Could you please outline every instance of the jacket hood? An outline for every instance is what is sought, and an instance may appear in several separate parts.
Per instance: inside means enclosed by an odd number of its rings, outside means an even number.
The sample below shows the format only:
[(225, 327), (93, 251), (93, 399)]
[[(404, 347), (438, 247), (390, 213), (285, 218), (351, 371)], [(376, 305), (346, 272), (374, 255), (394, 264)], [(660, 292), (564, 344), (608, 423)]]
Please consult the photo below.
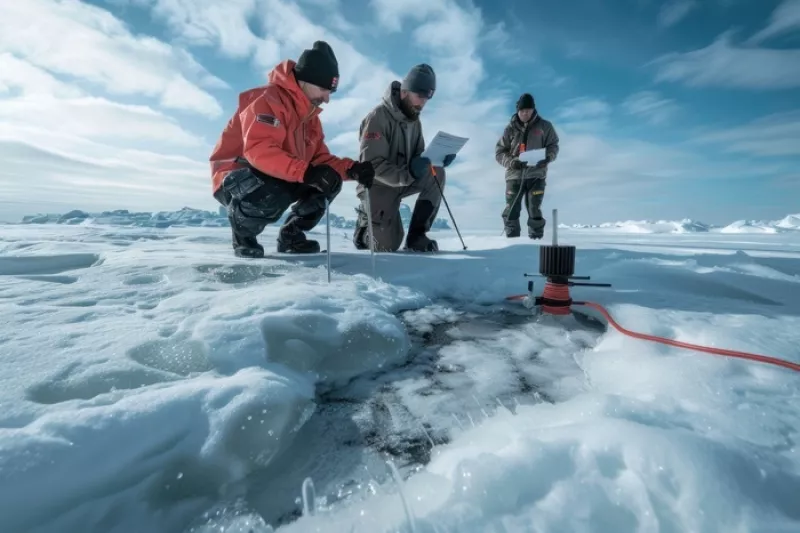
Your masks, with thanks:
[(407, 122), (412, 122), (413, 120), (406, 116), (400, 108), (400, 98), (401, 82), (394, 80), (396, 81), (391, 82), (384, 92), (382, 99), (382, 103), (387, 109), (395, 120)]
[(279, 86), (287, 92), (291, 100), (296, 113), (301, 117), (307, 118), (316, 113), (320, 113), (322, 109), (312, 105), (310, 101), (300, 87), (295, 77), (293, 70), (296, 64), (295, 60), (287, 59), (275, 66), (268, 74), (268, 80), (271, 85)]

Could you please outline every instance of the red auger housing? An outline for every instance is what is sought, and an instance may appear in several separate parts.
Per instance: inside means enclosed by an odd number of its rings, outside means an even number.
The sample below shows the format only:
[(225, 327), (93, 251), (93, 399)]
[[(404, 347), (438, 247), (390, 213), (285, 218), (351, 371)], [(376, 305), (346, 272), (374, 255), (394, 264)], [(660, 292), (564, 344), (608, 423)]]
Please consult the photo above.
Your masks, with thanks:
[(573, 301), (570, 294), (569, 287), (574, 286), (585, 286), (612, 287), (607, 283), (596, 283), (576, 282), (571, 280), (590, 280), (590, 276), (574, 276), (576, 253), (576, 247), (569, 245), (559, 245), (557, 235), (558, 226), (557, 209), (553, 209), (552, 224), (553, 240), (551, 245), (541, 245), (539, 251), (539, 274), (524, 274), (525, 277), (545, 277), (546, 279), (542, 296), (533, 296), (534, 281), (528, 281), (529, 301), (535, 306), (540, 306), (543, 312), (555, 315), (570, 315), (572, 305), (583, 303)]

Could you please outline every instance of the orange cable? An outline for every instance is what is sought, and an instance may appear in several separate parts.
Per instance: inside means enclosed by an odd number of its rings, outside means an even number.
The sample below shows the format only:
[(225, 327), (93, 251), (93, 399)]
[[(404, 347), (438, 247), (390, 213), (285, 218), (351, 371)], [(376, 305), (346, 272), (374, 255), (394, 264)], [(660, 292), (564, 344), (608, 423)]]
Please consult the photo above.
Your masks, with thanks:
[(800, 372), (800, 364), (773, 357), (738, 351), (720, 348), (708, 347), (642, 333), (635, 332), (624, 328), (615, 321), (611, 315), (602, 305), (592, 302), (575, 302), (575, 305), (583, 305), (598, 310), (608, 321), (612, 326), (620, 332), (631, 337), (665, 344), (712, 354), (762, 362), (779, 366), (792, 370)]
[[(598, 303), (585, 301), (570, 301), (569, 285), (551, 283), (547, 281), (541, 298), (554, 301), (570, 302), (571, 305), (583, 305), (599, 311), (607, 320), (609, 324), (623, 334), (635, 338), (706, 353), (767, 363), (800, 372), (800, 364), (773, 357), (721, 348), (716, 348), (693, 344), (662, 337), (632, 331), (625, 328), (615, 321), (608, 310)], [(559, 315), (566, 315), (571, 313), (570, 305), (553, 306), (542, 303), (542, 310), (550, 314)], [(506, 300), (513, 301), (523, 300), (529, 296), (526, 294), (507, 296)]]

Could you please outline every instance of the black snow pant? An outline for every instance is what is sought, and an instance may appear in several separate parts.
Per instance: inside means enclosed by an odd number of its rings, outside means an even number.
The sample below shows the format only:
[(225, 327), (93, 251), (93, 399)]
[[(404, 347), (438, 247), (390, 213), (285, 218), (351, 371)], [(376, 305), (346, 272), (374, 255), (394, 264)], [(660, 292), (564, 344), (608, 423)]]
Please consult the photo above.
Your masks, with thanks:
[[(406, 239), (406, 248), (413, 251), (434, 251), (439, 248), (437, 242), (428, 238), (426, 234), (430, 230), (439, 210), (446, 181), (446, 171), (441, 167), (436, 167), (436, 175), (427, 179), (417, 180), (405, 187), (391, 187), (375, 181), (369, 190), (369, 196), (373, 229), (374, 251), (381, 252), (395, 252), (401, 247), (405, 233), (400, 213), (401, 199), (419, 193), (413, 209)], [(364, 199), (365, 189), (359, 185), (357, 189), (357, 196), (362, 201), (357, 211), (358, 215), (353, 241), (357, 249), (368, 249), (368, 223)]]
[[(292, 210), (279, 231), (277, 251), (281, 252), (300, 253), (313, 253), (319, 251), (319, 242), (307, 239), (304, 232), (311, 230), (318, 224), (325, 212), (325, 195), (317, 189), (303, 183), (294, 183), (269, 176), (250, 168), (240, 168), (227, 174), (220, 188), (214, 196), (227, 210), (227, 214), (232, 230), (232, 242), (235, 254), (242, 257), (262, 257), (264, 252), (263, 248), (255, 239), (268, 225), (277, 222), (290, 206)], [(341, 190), (342, 183), (340, 179), (327, 200), (331, 203)]]
[(521, 206), (524, 201), (528, 217), (527, 222), (528, 236), (533, 239), (539, 239), (543, 237), (546, 221), (542, 215), (541, 205), (543, 201), (546, 185), (546, 179), (539, 179), (515, 180), (506, 180), (506, 204), (502, 214), (506, 237), (519, 237), (521, 231), (520, 222)]

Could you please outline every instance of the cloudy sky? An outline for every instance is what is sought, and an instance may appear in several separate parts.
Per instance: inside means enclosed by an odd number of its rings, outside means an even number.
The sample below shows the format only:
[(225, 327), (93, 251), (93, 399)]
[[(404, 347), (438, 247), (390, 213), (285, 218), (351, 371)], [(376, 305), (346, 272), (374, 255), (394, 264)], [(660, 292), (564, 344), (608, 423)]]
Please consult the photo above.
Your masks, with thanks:
[[(498, 228), (504, 199), (503, 169), (494, 161), (494, 146), (523, 91), (534, 94), (540, 114), (553, 122), (562, 140), (560, 158), (551, 167), (545, 207), (559, 207), (561, 222), (591, 223), (615, 220), (693, 218), (718, 224), (740, 219), (776, 219), (800, 209), (800, 0), (573, 0), (558, 2), (523, 0), (136, 0), (25, 0), (0, 4), (0, 220), (18, 220), (24, 214), (82, 209), (167, 210), (187, 206), (214, 210), (207, 157), (235, 106), (238, 92), (265, 83), (267, 72), (283, 58), (295, 58), (316, 39), (328, 40), (337, 55), (341, 74), (340, 89), (321, 115), (331, 151), (348, 157), (358, 154), (358, 122), (380, 99), (387, 85), (417, 63), (428, 62), (437, 70), (439, 89), (422, 116), (426, 139), (441, 130), (471, 138), (450, 171), (446, 194), (460, 228)], [(351, 217), (355, 187), (347, 184), (331, 211)]]

